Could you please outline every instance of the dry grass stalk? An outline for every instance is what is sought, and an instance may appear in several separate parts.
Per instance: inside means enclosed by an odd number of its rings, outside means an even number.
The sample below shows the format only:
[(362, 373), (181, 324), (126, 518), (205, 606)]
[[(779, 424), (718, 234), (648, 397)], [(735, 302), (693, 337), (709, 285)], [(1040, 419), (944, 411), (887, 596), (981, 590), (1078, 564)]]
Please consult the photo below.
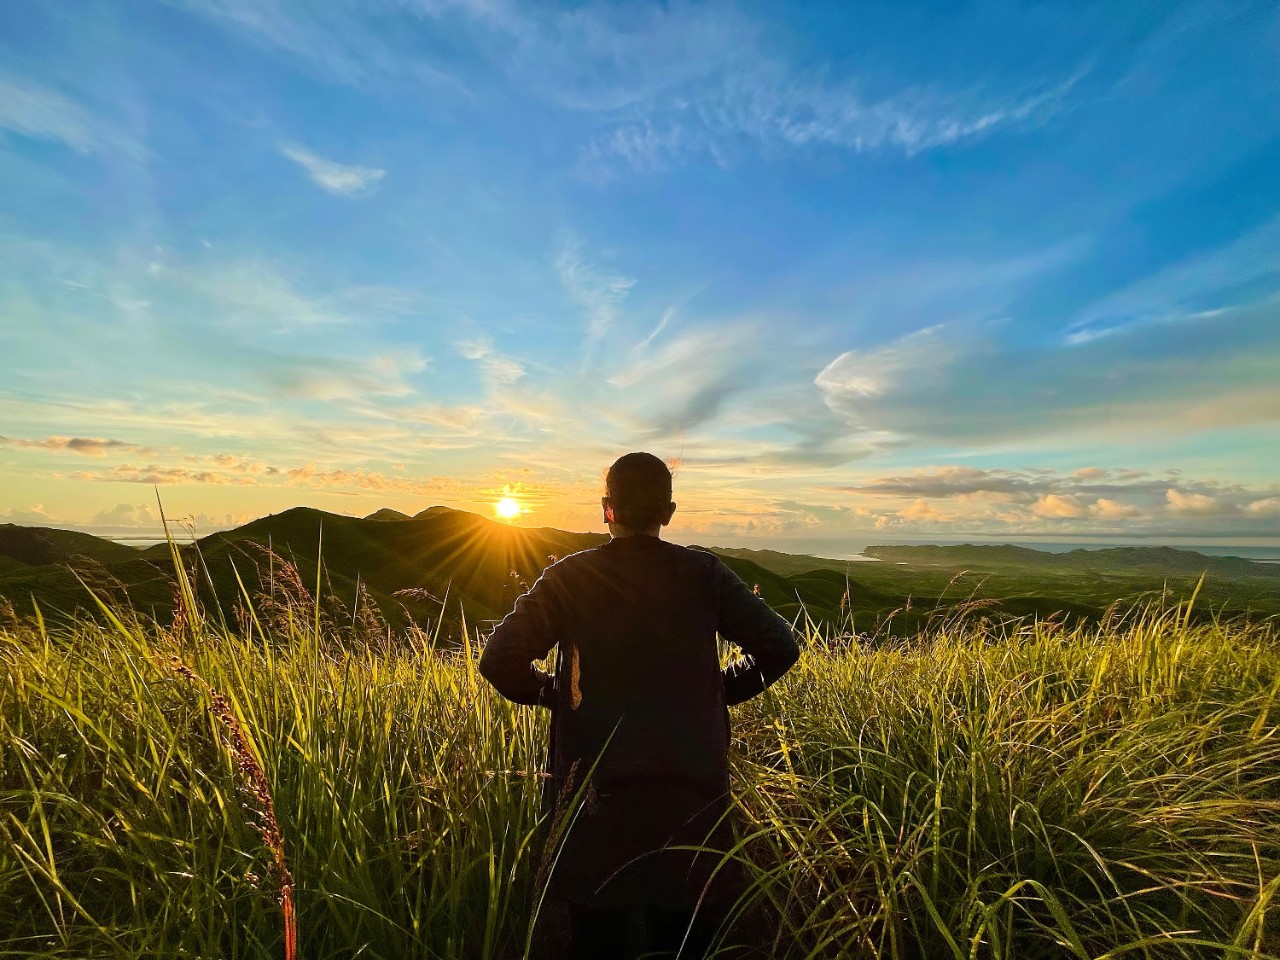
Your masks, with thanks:
[[(267, 546), (249, 540), (245, 545), (250, 556), (256, 555), (255, 564), (258, 568), (258, 581), (265, 589), (258, 591), (253, 598), (253, 606), (263, 620), (278, 634), (286, 637), (295, 623), (307, 621), (308, 611), (314, 609), (314, 600), (295, 564), (284, 558)], [(257, 561), (265, 561), (267, 572), (263, 577), (262, 565)]]
[(238, 777), (237, 785), (248, 801), (250, 810), (256, 815), (256, 828), (271, 856), (271, 873), (276, 885), (278, 902), (283, 913), (285, 949), (285, 960), (297, 960), (297, 925), (293, 893), (294, 881), (286, 859), (283, 836), (280, 830), (267, 777), (244, 729), (235, 714), (228, 699), (205, 682), (191, 667), (175, 657), (167, 660), (165, 666), (201, 688), (210, 700), (210, 712), (220, 723), (225, 733)]

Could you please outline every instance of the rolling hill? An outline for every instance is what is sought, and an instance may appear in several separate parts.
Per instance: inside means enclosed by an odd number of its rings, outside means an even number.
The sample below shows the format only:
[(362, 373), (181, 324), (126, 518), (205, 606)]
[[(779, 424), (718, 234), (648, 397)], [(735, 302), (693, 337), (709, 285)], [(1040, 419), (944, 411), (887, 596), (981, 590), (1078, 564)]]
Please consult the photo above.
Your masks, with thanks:
[[(882, 562), (850, 562), (764, 550), (710, 549), (785, 616), (841, 623), (845, 629), (910, 633), (945, 611), (978, 599), (980, 609), (1016, 616), (1099, 618), (1111, 603), (1158, 595), (1176, 598), (1190, 596), (1203, 573), (1204, 613), (1280, 615), (1280, 567), (1163, 548), (1121, 548), (1053, 554), (1015, 546), (965, 546), (951, 547), (872, 547), (864, 552)], [(383, 509), (360, 519), (299, 506), (202, 539), (179, 550), (206, 607), (231, 617), (242, 600), (241, 581), (251, 596), (281, 583), (282, 559), (297, 569), (301, 588), (334, 599), (350, 612), (367, 597), (395, 629), (411, 621), (440, 623), (454, 633), (464, 619), (471, 625), (499, 619), (552, 559), (602, 543), (606, 534), (514, 527), (448, 507), (431, 507), (413, 516)], [(171, 550), (164, 542), (143, 551), (74, 531), (0, 525), (0, 594), (21, 614), (30, 614), (37, 603), (47, 617), (97, 610), (90, 592), (163, 620), (172, 615), (175, 594)]]
[(1153, 571), (1191, 575), (1208, 572), (1234, 576), (1255, 577), (1280, 576), (1280, 565), (1264, 565), (1244, 558), (1207, 556), (1198, 552), (1163, 546), (1139, 547), (1115, 547), (1090, 550), (1077, 549), (1061, 553), (1053, 553), (1012, 545), (965, 545), (948, 546), (927, 545), (915, 546), (868, 546), (863, 554), (883, 561), (920, 565), (935, 565), (989, 569), (1013, 568), (1046, 570), (1107, 571)]
[(80, 532), (50, 528), (22, 526), (0, 523), (0, 556), (32, 566), (63, 562), (81, 556), (104, 562), (125, 561), (136, 557), (137, 551), (128, 546)]

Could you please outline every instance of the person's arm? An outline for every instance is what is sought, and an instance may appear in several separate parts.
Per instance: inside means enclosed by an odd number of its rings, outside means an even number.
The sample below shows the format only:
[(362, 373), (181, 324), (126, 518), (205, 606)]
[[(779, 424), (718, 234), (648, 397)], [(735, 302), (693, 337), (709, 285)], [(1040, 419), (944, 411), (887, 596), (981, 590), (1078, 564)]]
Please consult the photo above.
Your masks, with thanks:
[(484, 648), (479, 663), (479, 672), (504, 697), (518, 704), (551, 706), (555, 697), (554, 676), (535, 667), (534, 662), (543, 659), (556, 644), (559, 639), (555, 625), (555, 594), (554, 576), (548, 568), (528, 592), (517, 599), (514, 608), (494, 630)]
[(786, 673), (799, 658), (799, 647), (789, 623), (774, 611), (722, 562), (717, 561), (716, 575), (719, 582), (719, 632), (723, 638), (737, 645), (745, 654), (723, 669), (726, 702), (730, 705), (738, 704), (758, 694)]

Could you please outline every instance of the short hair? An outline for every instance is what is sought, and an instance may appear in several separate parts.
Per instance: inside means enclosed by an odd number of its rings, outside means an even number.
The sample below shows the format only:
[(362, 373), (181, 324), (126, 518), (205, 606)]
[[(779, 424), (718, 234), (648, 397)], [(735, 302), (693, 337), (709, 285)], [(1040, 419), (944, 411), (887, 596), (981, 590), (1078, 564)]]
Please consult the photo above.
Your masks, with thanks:
[(672, 495), (672, 474), (666, 463), (654, 455), (643, 452), (634, 452), (622, 456), (611, 465), (606, 474), (606, 493), (612, 506), (614, 522), (633, 529), (642, 530), (661, 525), (668, 517)]

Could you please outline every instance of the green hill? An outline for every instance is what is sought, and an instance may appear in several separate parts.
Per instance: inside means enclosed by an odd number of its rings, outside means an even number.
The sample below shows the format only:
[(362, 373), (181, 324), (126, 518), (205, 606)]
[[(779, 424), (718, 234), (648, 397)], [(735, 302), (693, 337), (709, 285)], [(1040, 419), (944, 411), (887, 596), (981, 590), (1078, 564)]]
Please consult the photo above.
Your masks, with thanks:
[(0, 524), (0, 555), (30, 566), (38, 566), (53, 563), (64, 563), (81, 556), (104, 562), (129, 560), (137, 556), (137, 551), (132, 547), (80, 532), (50, 528)]
[[(774, 608), (789, 618), (841, 624), (845, 630), (909, 633), (959, 608), (985, 615), (1098, 619), (1112, 603), (1155, 597), (1182, 599), (1200, 587), (1203, 614), (1280, 615), (1279, 567), (1164, 548), (1121, 548), (1053, 554), (1012, 545), (949, 547), (871, 547), (865, 552), (883, 562), (849, 562), (766, 550), (712, 549)], [(298, 588), (312, 595), (319, 579), (323, 595), (349, 612), (368, 597), (393, 629), (415, 622), (444, 623), (454, 634), (464, 618), (473, 624), (500, 619), (551, 560), (606, 541), (606, 534), (516, 527), (448, 507), (432, 507), (412, 517), (385, 508), (361, 519), (299, 506), (202, 539), (179, 550), (205, 608), (231, 618), (242, 604), (241, 582), (252, 597), (281, 589), (287, 579), (284, 561), (297, 570)], [(162, 543), (142, 551), (80, 533), (5, 525), (0, 528), (0, 593), (21, 613), (30, 613), (37, 602), (46, 616), (97, 610), (86, 585), (100, 595), (165, 620), (171, 613), (175, 595), (170, 545)]]
[(363, 519), (370, 520), (375, 520), (394, 521), (410, 519), (408, 515), (396, 510), (388, 508), (383, 508), (368, 515)]
[(864, 555), (888, 562), (922, 565), (987, 568), (995, 569), (1009, 567), (1062, 570), (1112, 571), (1142, 570), (1187, 574), (1218, 572), (1253, 577), (1280, 577), (1280, 565), (1268, 565), (1237, 557), (1217, 557), (1166, 546), (1077, 549), (1062, 553), (1053, 553), (1012, 545), (965, 545), (869, 546), (863, 551)]
[(720, 556), (747, 560), (783, 576), (806, 573), (810, 571), (822, 569), (843, 572), (855, 566), (858, 561), (849, 561), (823, 558), (807, 555), (793, 554), (767, 549), (733, 548), (716, 547), (712, 549)]

